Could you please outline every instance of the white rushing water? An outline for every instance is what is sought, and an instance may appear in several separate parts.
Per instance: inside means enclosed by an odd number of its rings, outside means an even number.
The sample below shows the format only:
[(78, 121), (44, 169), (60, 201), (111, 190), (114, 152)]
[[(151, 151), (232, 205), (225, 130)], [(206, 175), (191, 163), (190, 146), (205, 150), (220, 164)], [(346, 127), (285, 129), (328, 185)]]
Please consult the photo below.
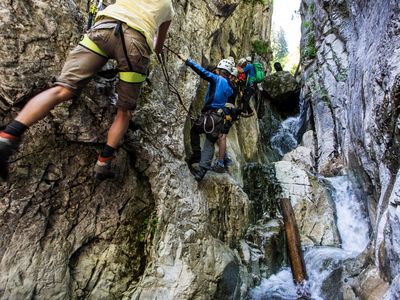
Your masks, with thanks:
[(303, 96), (301, 94), (299, 104), (299, 114), (294, 117), (290, 117), (286, 119), (282, 122), (277, 130), (272, 136), (270, 142), (272, 148), (281, 156), (294, 149), (298, 146), (298, 142), (297, 137), (300, 130), (305, 120), (305, 116), (307, 111), (305, 105)]
[(296, 148), (298, 144), (296, 137), (301, 125), (301, 119), (300, 115), (296, 117), (290, 117), (283, 121), (277, 131), (272, 137), (270, 143), (271, 141), (271, 147), (278, 152), (281, 157), (286, 153)]
[(351, 181), (349, 180), (348, 176), (336, 176), (338, 177), (327, 178), (328, 182), (333, 186), (332, 195), (335, 202), (337, 218), (337, 225), (342, 242), (342, 248), (356, 254), (360, 253), (367, 247), (369, 240), (369, 225), (362, 202), (354, 192), (354, 188)]
[[(308, 275), (308, 279), (306, 289), (309, 293), (310, 299), (320, 300), (324, 300), (321, 296), (321, 288), (325, 280), (331, 275), (332, 271), (338, 268), (344, 260), (358, 255), (365, 249), (369, 241), (369, 224), (363, 208), (362, 201), (357, 195), (356, 190), (347, 176), (340, 176), (327, 179), (330, 186), (331, 194), (336, 206), (337, 214), (337, 224), (342, 243), (342, 248), (328, 247), (314, 247), (307, 250), (304, 257), (305, 262)], [(253, 289), (249, 295), (251, 300), (268, 300), (277, 299), (288, 300), (297, 299), (298, 295), (305, 295), (294, 285), (292, 274), (290, 268), (286, 267), (279, 272), (266, 279), (262, 280), (261, 285)]]

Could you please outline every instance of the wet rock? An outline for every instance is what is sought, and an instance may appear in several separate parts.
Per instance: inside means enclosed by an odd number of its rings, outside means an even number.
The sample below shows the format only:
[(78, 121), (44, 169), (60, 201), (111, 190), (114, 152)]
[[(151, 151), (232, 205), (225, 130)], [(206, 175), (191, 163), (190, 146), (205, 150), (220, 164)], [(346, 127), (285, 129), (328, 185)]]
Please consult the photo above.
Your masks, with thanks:
[(290, 198), (294, 210), (302, 241), (303, 246), (323, 245), (326, 246), (339, 246), (339, 238), (335, 221), (335, 209), (328, 192), (322, 185), (318, 183), (317, 179), (291, 162), (285, 161), (274, 163), (278, 183), (282, 189), (280, 197), (285, 198)]
[(283, 161), (287, 161), (291, 162), (305, 170), (309, 171), (311, 172), (315, 170), (314, 161), (312, 155), (312, 150), (309, 148), (301, 146), (298, 146), (297, 148), (290, 152), (286, 153), (282, 159)]
[(301, 144), (299, 145), (306, 147), (310, 149), (314, 152), (315, 145), (314, 136), (314, 131), (310, 130), (308, 130), (308, 131), (304, 133), (302, 137)]
[(246, 235), (246, 241), (253, 246), (248, 246), (249, 258), (245, 262), (250, 269), (253, 276), (257, 276), (256, 284), (259, 284), (259, 280), (262, 278), (267, 278), (278, 271), (286, 262), (286, 256), (285, 233), (283, 227), (282, 220), (276, 219), (264, 223), (260, 222), (261, 223), (250, 227)]
[(266, 77), (262, 84), (263, 89), (268, 95), (269, 100), (276, 106), (278, 110), (292, 114), (292, 115), (298, 112), (299, 105), (300, 85), (291, 73), (287, 71), (278, 71)]
[(260, 219), (267, 219), (265, 220), (274, 219), (279, 213), (279, 205), (276, 197), (279, 195), (281, 190), (278, 181), (275, 176), (275, 170), (272, 165), (249, 164), (245, 166), (244, 177), (244, 190), (249, 197), (252, 208), (251, 211), (253, 216), (251, 216), (253, 223)]
[(306, 99), (311, 105), (315, 127), (317, 168), (319, 172), (328, 175), (333, 175), (341, 171), (341, 165), (354, 169), (363, 179), (364, 189), (370, 193), (367, 198), (370, 217), (374, 225), (374, 263), (378, 268), (381, 275), (393, 279), (398, 273), (398, 256), (399, 251), (398, 238), (398, 219), (393, 191), (397, 189), (398, 183), (395, 179), (399, 167), (398, 160), (399, 139), (397, 133), (398, 113), (395, 109), (399, 102), (399, 87), (400, 59), (396, 52), (400, 45), (399, 32), (400, 24), (397, 16), (399, 12), (399, 2), (394, 0), (377, 1), (370, 5), (350, 0), (331, 1), (319, 0), (315, 1), (304, 0), (301, 9), (304, 15), (302, 31), (302, 76), (304, 84), (303, 89)]
[(387, 210), (387, 219), (383, 233), (385, 241), (383, 248), (384, 251), (382, 259), (385, 272), (390, 279), (392, 279), (398, 275), (400, 271), (400, 231), (398, 230), (400, 223), (400, 177), (398, 173), (389, 199), (389, 204)]

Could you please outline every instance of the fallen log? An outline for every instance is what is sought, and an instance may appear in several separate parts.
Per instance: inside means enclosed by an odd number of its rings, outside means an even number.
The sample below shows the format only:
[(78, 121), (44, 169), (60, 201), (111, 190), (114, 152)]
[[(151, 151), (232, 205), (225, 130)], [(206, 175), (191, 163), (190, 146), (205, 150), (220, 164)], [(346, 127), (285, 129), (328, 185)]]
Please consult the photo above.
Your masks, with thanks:
[(287, 242), (289, 260), (290, 260), (291, 267), (294, 281), (298, 285), (303, 284), (308, 278), (305, 265), (304, 259), (302, 253), (300, 236), (297, 225), (290, 199), (284, 198), (281, 201), (281, 205)]

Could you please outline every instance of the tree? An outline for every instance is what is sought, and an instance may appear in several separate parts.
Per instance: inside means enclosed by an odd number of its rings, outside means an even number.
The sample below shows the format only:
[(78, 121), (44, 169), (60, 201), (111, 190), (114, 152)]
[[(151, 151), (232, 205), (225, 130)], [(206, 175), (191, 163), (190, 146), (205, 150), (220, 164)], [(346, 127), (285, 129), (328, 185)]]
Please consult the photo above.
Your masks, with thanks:
[(286, 57), (288, 54), (288, 46), (285, 33), (282, 27), (280, 27), (278, 31), (274, 34), (273, 44), (274, 44), (273, 48), (275, 61), (284, 61)]

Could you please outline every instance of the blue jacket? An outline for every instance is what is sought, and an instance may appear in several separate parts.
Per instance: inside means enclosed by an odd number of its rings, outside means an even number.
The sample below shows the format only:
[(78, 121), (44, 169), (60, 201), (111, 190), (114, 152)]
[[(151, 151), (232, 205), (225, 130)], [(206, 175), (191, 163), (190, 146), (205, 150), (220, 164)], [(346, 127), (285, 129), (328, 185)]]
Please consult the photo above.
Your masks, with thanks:
[(205, 107), (209, 107), (215, 109), (224, 108), (225, 104), (230, 96), (234, 93), (227, 79), (208, 71), (199, 65), (194, 61), (190, 59), (186, 60), (186, 64), (190, 67), (203, 79), (209, 82), (208, 89), (204, 102), (205, 102)]
[(252, 84), (255, 80), (255, 70), (253, 64), (249, 63), (247, 63), (243, 70), (246, 75), (247, 79), (247, 85), (252, 85)]

